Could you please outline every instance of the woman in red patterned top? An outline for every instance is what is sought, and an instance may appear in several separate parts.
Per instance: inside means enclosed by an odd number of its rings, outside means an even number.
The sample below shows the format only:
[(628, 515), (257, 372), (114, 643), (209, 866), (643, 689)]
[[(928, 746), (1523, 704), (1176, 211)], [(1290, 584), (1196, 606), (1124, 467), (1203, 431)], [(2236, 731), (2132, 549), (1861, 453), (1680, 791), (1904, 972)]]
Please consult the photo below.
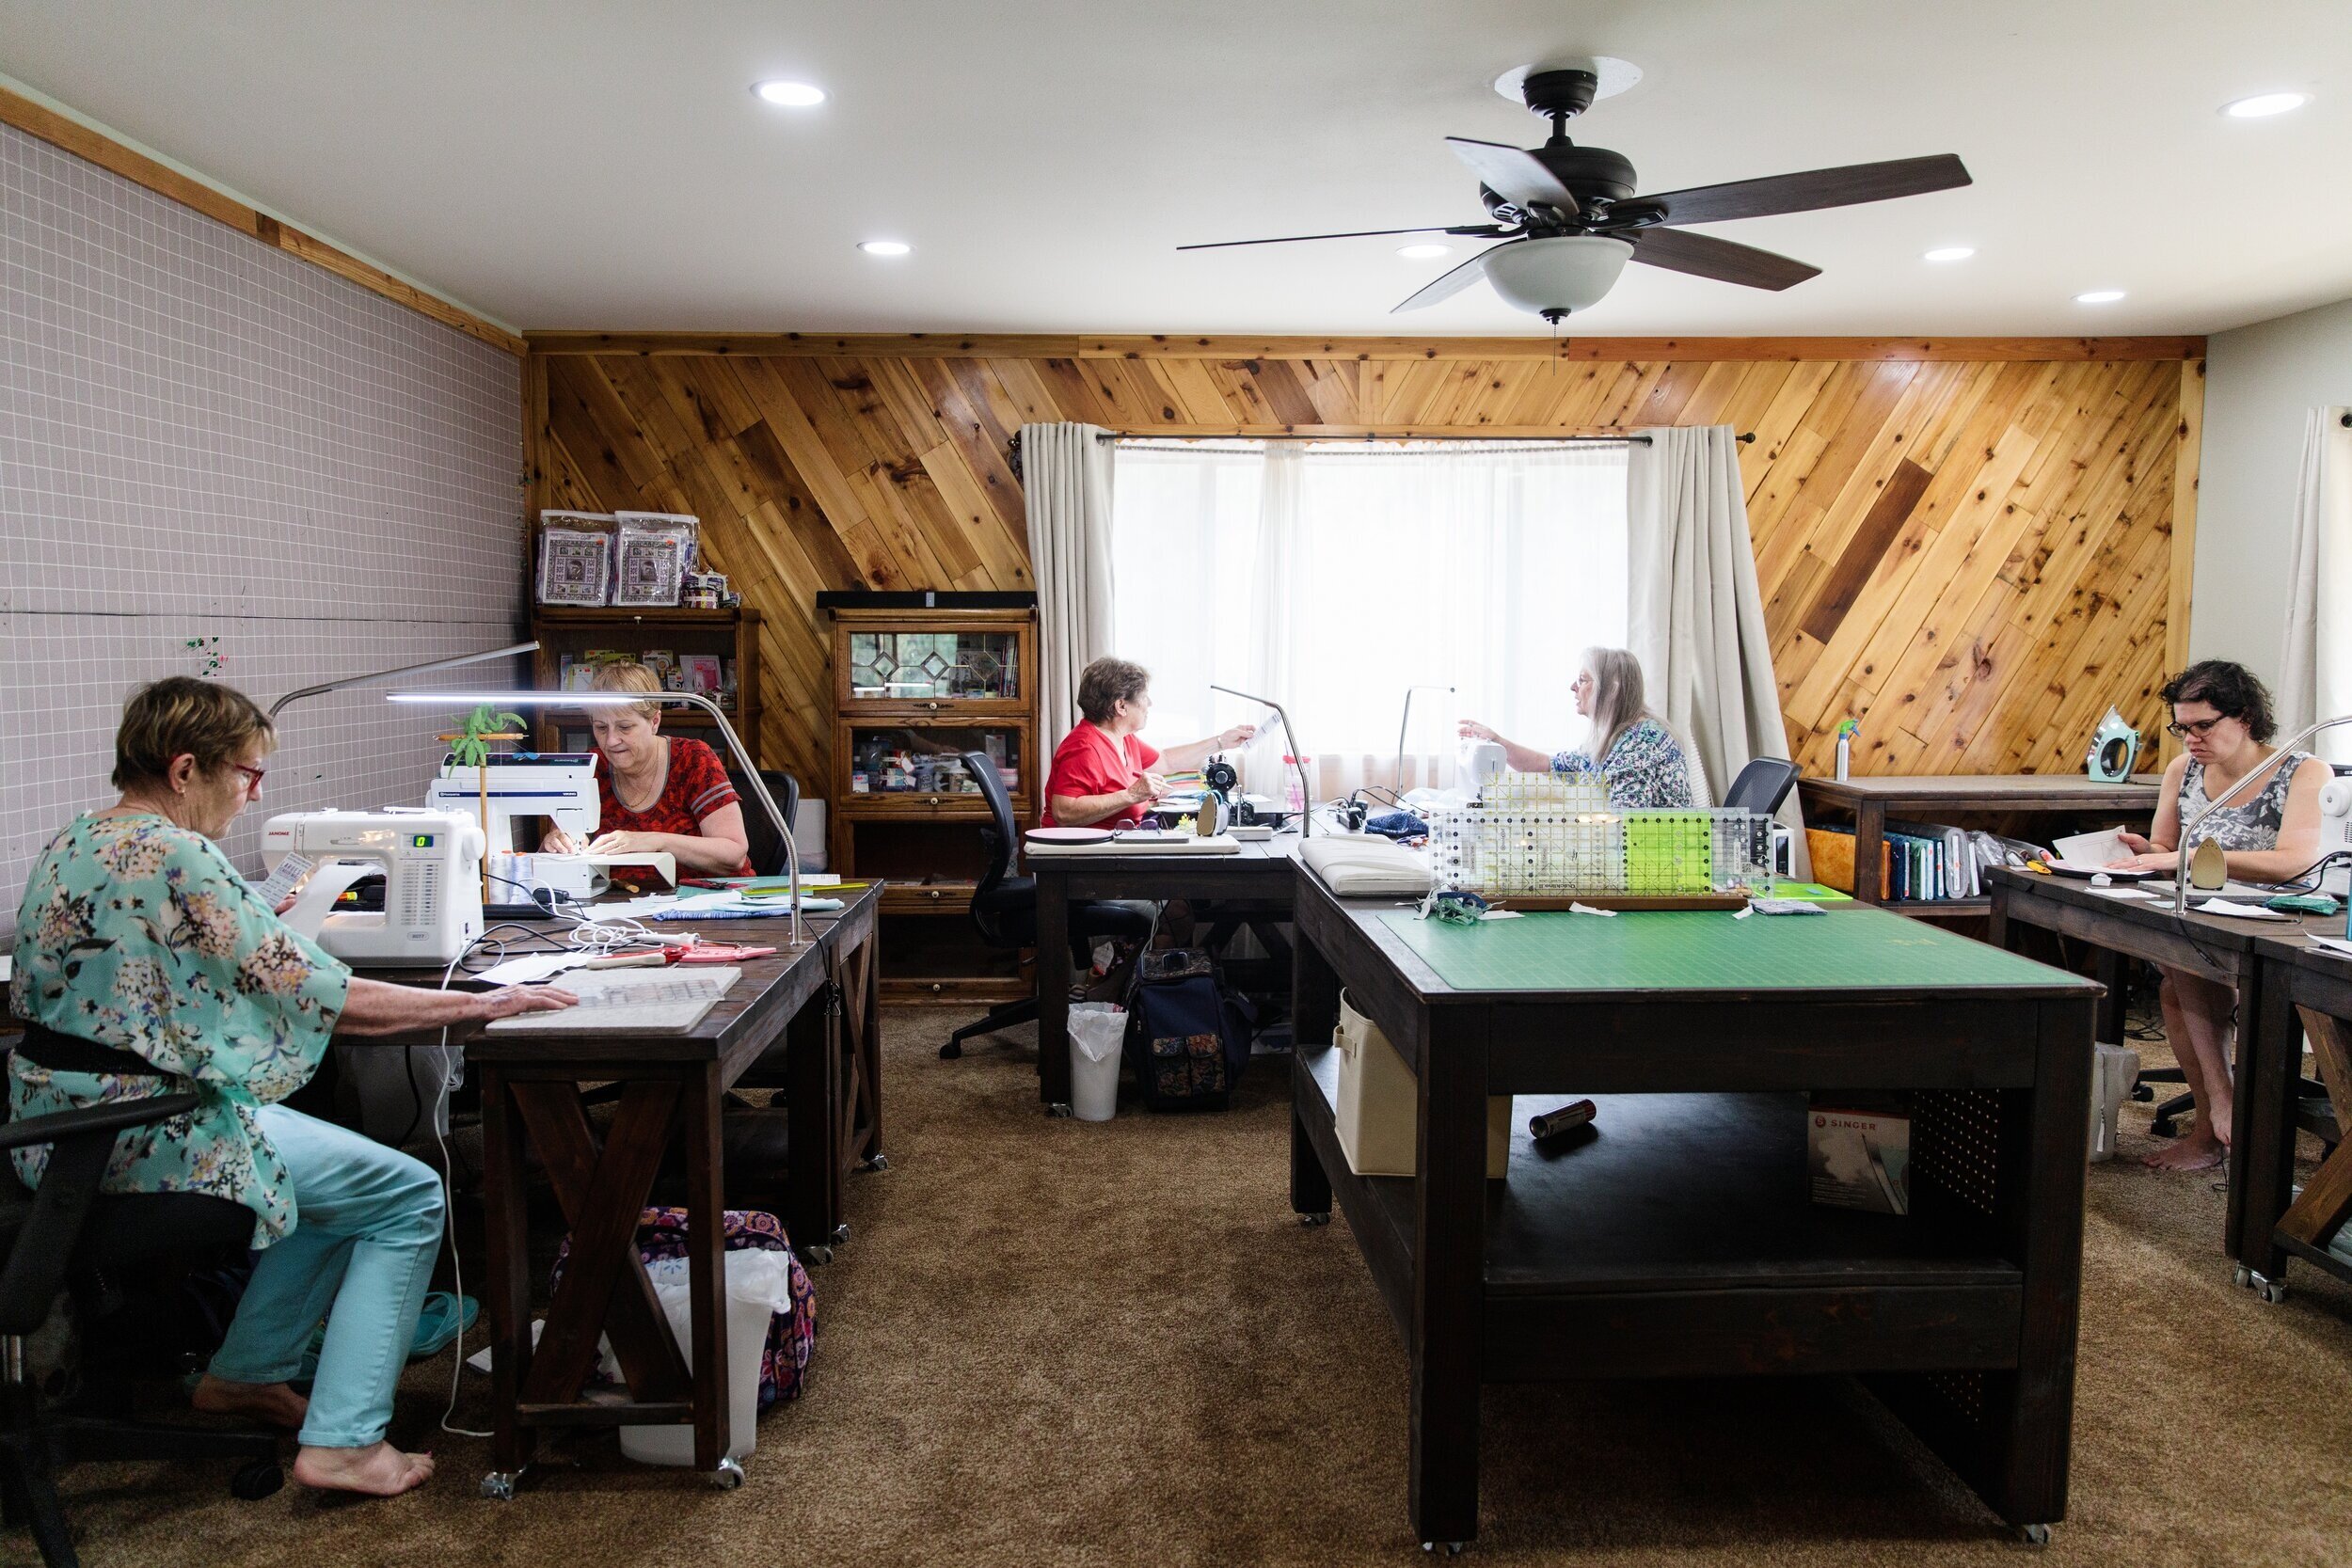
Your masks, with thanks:
[[(550, 853), (622, 854), (669, 852), (684, 872), (707, 876), (752, 876), (747, 835), (739, 799), (716, 753), (701, 740), (660, 736), (660, 705), (644, 702), (595, 707), (590, 727), (608, 766), (597, 774), (600, 803), (599, 835), (583, 847), (558, 829), (543, 837), (540, 848)], [(641, 662), (610, 664), (597, 673), (592, 690), (659, 693), (660, 679)]]

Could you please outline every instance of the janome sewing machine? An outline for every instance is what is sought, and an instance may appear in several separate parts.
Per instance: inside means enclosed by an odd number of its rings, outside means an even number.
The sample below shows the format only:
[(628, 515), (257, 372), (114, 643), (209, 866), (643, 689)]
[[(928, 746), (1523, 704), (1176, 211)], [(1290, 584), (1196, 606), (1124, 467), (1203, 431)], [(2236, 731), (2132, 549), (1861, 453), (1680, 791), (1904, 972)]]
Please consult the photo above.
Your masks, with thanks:
[[(372, 811), (320, 811), (279, 814), (264, 826), (263, 862), (274, 873), (292, 856), (312, 863), (299, 895), (283, 918), (297, 931), (313, 939), (328, 953), (356, 966), (449, 965), (481, 935), (484, 927), (479, 876), (485, 838), (471, 812), (391, 807)], [(336, 911), (335, 904), (346, 891), (373, 875), (383, 878), (382, 904), (375, 910)]]

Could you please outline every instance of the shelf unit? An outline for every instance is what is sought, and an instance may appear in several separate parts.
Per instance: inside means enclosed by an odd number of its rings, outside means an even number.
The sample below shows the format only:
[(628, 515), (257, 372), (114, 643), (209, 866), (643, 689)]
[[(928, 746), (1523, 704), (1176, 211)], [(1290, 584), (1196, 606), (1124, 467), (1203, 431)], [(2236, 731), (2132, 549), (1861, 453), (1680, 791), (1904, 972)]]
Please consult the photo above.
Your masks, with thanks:
[(969, 905), (986, 863), (980, 830), (991, 820), (986, 798), (964, 773), (959, 753), (977, 750), (995, 757), (1021, 828), (1034, 824), (1041, 771), (1036, 751), (1037, 615), (1030, 598), (933, 593), (909, 606), (906, 595), (840, 593), (818, 596), (833, 622), (832, 660), (835, 689), (829, 819), (831, 865), (846, 878), (879, 877), (888, 880), (880, 909), (884, 961), (882, 993), (886, 1000), (967, 1004), (1014, 999), (1029, 989), (1017, 956), (987, 946), (970, 923)]
[[(533, 657), (533, 685), (540, 689), (556, 689), (563, 657), (576, 658), (592, 650), (612, 650), (636, 656), (649, 649), (666, 649), (675, 654), (715, 655), (735, 662), (735, 700), (727, 716), (757, 766), (760, 759), (761, 699), (759, 640), (761, 614), (755, 609), (576, 608), (539, 606), (532, 612), (532, 630), (541, 646)], [(538, 710), (535, 743), (542, 751), (584, 751), (593, 748), (586, 708), (549, 707)], [(665, 731), (716, 740), (716, 722), (699, 709), (665, 708), (660, 724)], [(718, 745), (723, 759), (732, 770), (736, 760)]]

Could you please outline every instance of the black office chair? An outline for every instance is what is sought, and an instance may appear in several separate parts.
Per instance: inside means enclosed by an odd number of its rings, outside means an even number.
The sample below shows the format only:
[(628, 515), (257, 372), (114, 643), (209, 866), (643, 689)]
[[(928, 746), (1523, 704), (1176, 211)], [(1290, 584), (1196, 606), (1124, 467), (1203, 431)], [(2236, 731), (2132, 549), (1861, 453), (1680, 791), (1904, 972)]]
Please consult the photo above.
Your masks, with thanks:
[[(740, 800), (747, 832), (748, 858), (755, 873), (762, 878), (786, 875), (783, 838), (739, 774), (729, 772)], [(787, 822), (796, 825), (801, 788), (793, 775), (778, 770), (762, 768), (758, 776), (782, 811)]]
[(1776, 814), (1800, 776), (1798, 767), (1787, 759), (1756, 757), (1744, 766), (1720, 803), (1724, 809), (1742, 808), (1756, 814), (1769, 816)]
[[(992, 825), (982, 831), (983, 844), (991, 859), (973, 896), (970, 914), (983, 940), (994, 947), (1018, 950), (1036, 945), (1036, 891), (1033, 878), (1012, 876), (1020, 838), (1010, 800), (993, 760), (983, 752), (971, 752), (961, 754), (962, 767), (977, 782), (991, 810)], [(1073, 958), (1089, 949), (1093, 941), (1108, 937), (1142, 941), (1150, 936), (1151, 918), (1127, 905), (1108, 902), (1085, 902), (1070, 906), (1069, 931)], [(983, 1018), (954, 1032), (939, 1053), (944, 1060), (961, 1057), (964, 1039), (1037, 1019), (1039, 1006), (1034, 994), (993, 1007)]]
[[(0, 1277), (0, 1496), (10, 1522), (27, 1525), (48, 1568), (75, 1568), (77, 1561), (56, 1485), (55, 1468), (73, 1462), (229, 1459), (242, 1462), (230, 1484), (234, 1495), (249, 1500), (270, 1496), (282, 1485), (278, 1434), (266, 1431), (200, 1428), (135, 1421), (85, 1409), (54, 1408), (25, 1370), (24, 1339), (46, 1322), (59, 1290), (71, 1290), (86, 1329), (96, 1320), (114, 1281), (151, 1278), (169, 1267), (249, 1244), (254, 1213), (239, 1203), (199, 1194), (97, 1195), (118, 1132), (183, 1114), (199, 1104), (195, 1093), (179, 1093), (16, 1120), (0, 1127), (0, 1158), (17, 1148), (49, 1144), (52, 1153), (39, 1191), (28, 1192), (7, 1172), (0, 1172), (0, 1242), (8, 1251)], [(60, 1069), (123, 1071), (152, 1078), (154, 1070), (139, 1057), (36, 1027), (26, 1037), (32, 1059)], [(102, 1369), (85, 1367), (92, 1383)]]

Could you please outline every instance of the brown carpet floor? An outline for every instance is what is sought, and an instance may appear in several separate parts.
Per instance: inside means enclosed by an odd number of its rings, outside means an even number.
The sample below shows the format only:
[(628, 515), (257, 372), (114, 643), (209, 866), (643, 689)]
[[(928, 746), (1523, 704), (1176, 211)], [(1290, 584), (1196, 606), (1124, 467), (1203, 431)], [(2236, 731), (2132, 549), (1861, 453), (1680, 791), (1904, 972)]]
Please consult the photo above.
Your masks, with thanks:
[[(442, 1471), (423, 1493), (384, 1503), (285, 1493), (256, 1505), (229, 1499), (222, 1467), (109, 1466), (68, 1472), (69, 1503), (89, 1563), (655, 1564), (1396, 1564), (1419, 1560), (1405, 1510), (1405, 1357), (1343, 1221), (1310, 1232), (1288, 1212), (1283, 1064), (1262, 1063), (1240, 1107), (1225, 1116), (1047, 1122), (1033, 1101), (1032, 1049), (1004, 1037), (944, 1064), (934, 1047), (961, 1015), (906, 1010), (887, 1021), (887, 1171), (852, 1181), (853, 1239), (817, 1277), (820, 1334), (807, 1398), (764, 1419), (745, 1487), (732, 1494), (621, 1461), (609, 1434), (569, 1443), (510, 1505), (476, 1497), (487, 1444), (430, 1433), (447, 1393), (449, 1357), (411, 1370), (395, 1434), (437, 1449)], [(2352, 1562), (2352, 1291), (2298, 1267), (2286, 1303), (2267, 1307), (2232, 1286), (2219, 1248), (2221, 1199), (2209, 1177), (2157, 1176), (2121, 1162), (2091, 1168), (2072, 1511), (2044, 1560), (2077, 1565)], [(1842, 1380), (1491, 1388), (1486, 1402), (1481, 1558), (1535, 1563), (1857, 1565), (2012, 1561), (2024, 1548), (1864, 1393)], [(469, 1373), (459, 1424), (483, 1424), (485, 1380)], [(2149, 1148), (2146, 1108), (2132, 1108), (2125, 1155)], [(8, 1537), (0, 1559), (30, 1561), (28, 1542)]]

